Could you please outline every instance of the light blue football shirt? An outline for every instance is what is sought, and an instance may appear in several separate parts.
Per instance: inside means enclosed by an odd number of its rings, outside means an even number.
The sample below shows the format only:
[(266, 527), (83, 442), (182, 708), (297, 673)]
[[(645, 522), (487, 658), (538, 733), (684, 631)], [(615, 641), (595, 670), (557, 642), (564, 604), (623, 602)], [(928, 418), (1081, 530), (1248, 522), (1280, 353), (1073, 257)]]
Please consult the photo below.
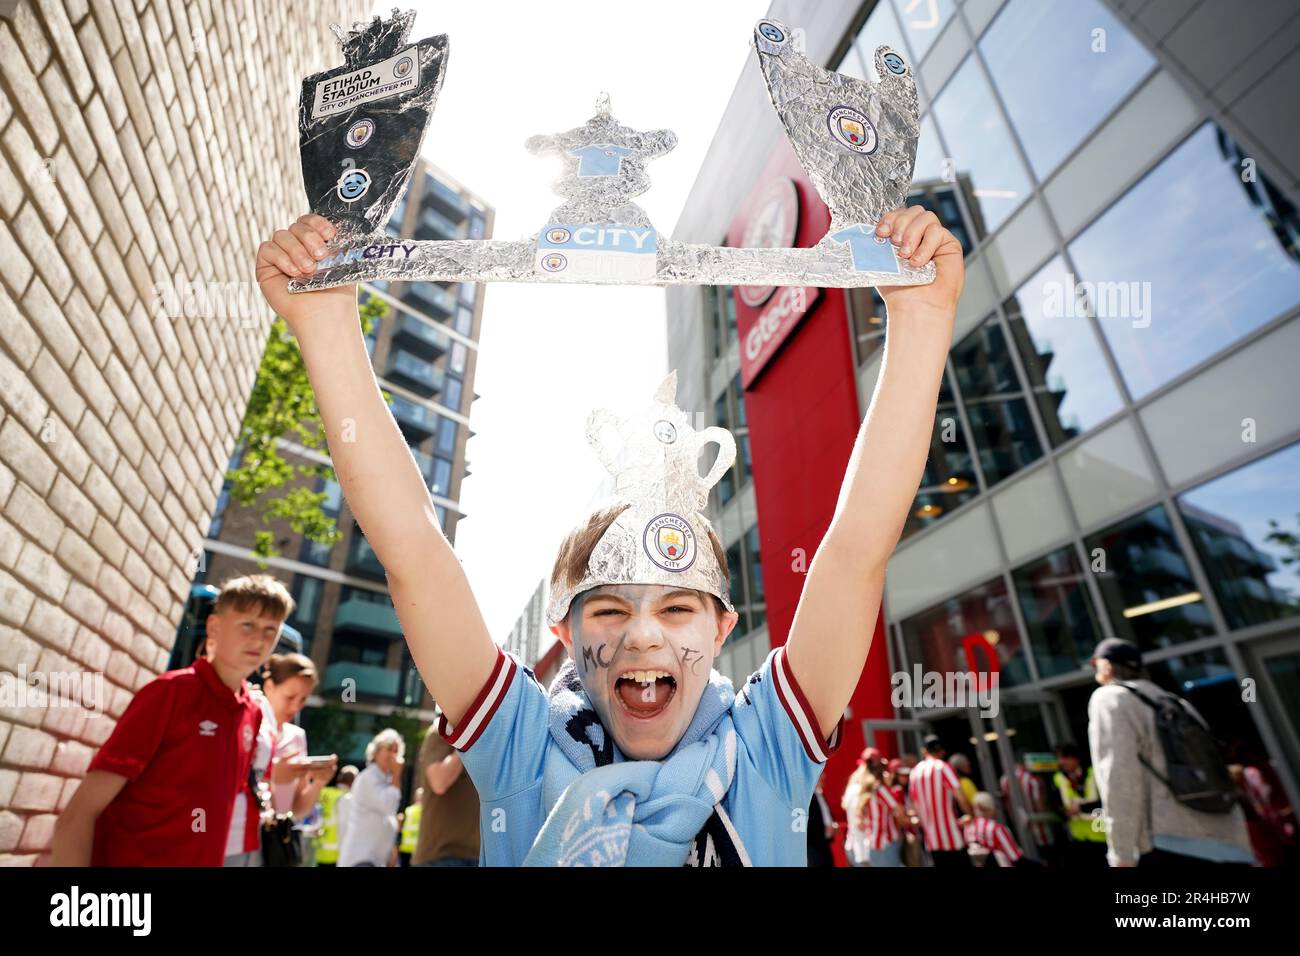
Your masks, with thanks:
[[(840, 743), (843, 719), (827, 741), (821, 738), (815, 718), (786, 661), (784, 647), (778, 647), (737, 693), (730, 710), (737, 738), (736, 768), (731, 787), (693, 843), (685, 866), (806, 866), (808, 808), (825, 761)], [(548, 765), (555, 761), (574, 766), (551, 734), (547, 694), (529, 668), (499, 648), (495, 667), (459, 725), (453, 729), (442, 716), (434, 727), (460, 754), (481, 799), (481, 866), (516, 866), (522, 864), (558, 795), (548, 801), (544, 788)], [(574, 738), (594, 748), (581, 728), (573, 728)], [(614, 761), (624, 759), (614, 746)]]
[(874, 271), (898, 273), (900, 269), (889, 238), (876, 236), (872, 226), (856, 225), (833, 234), (829, 238), (833, 241), (848, 244), (852, 256), (854, 271)]
[(633, 154), (635, 150), (611, 144), (597, 144), (570, 150), (570, 155), (578, 156), (580, 160), (577, 176), (581, 178), (617, 176), (621, 169), (622, 158)]

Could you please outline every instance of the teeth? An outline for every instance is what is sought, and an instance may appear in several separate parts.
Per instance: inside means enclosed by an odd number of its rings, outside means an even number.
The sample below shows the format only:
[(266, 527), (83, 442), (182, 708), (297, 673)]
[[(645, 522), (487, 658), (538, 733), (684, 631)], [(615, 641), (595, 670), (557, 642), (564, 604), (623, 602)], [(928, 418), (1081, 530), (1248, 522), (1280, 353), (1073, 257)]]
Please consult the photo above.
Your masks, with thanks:
[(637, 670), (624, 673), (622, 678), (644, 685), (648, 685), (658, 679), (671, 677), (668, 672), (660, 670)]

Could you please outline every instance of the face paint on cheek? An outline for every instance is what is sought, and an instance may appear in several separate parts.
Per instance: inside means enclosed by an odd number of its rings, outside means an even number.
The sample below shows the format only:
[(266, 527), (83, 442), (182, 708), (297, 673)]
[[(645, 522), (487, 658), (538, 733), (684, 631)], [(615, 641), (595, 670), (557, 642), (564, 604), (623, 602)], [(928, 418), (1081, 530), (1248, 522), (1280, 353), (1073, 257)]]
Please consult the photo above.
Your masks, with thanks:
[(573, 601), (571, 633), (574, 660), (579, 679), (594, 709), (604, 725), (608, 726), (609, 719), (608, 680), (608, 671), (625, 635), (612, 642), (607, 634), (588, 634), (583, 620), (583, 607), (586, 597), (581, 595)]

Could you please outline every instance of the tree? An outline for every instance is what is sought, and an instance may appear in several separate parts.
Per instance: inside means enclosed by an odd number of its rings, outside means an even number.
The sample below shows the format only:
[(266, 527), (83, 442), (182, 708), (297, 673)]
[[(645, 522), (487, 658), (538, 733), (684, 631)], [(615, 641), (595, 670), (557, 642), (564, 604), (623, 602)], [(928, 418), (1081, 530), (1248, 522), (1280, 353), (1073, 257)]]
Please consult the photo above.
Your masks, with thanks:
[[(275, 317), (240, 430), (234, 466), (226, 472), (230, 504), (253, 508), (261, 514), (263, 525), (282, 519), (294, 532), (314, 542), (333, 546), (341, 537), (335, 518), (322, 507), (328, 492), (312, 490), (316, 479), (336, 480), (332, 466), (281, 454), (282, 439), (327, 455), (325, 432), (297, 342), (281, 318)], [(366, 295), (358, 308), (363, 333), (368, 335), (376, 322), (392, 311), (381, 298)], [(253, 552), (260, 558), (276, 557), (275, 534), (270, 530), (258, 530), (254, 537)]]

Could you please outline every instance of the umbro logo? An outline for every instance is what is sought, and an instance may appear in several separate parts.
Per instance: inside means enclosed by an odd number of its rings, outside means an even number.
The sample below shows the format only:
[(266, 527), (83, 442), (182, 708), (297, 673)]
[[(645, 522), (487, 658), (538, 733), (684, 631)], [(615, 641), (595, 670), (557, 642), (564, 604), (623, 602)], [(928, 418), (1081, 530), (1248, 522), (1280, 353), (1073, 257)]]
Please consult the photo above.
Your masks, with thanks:
[(214, 736), (219, 725), (215, 722), (210, 720), (204, 720), (199, 723), (199, 731), (201, 736)]

